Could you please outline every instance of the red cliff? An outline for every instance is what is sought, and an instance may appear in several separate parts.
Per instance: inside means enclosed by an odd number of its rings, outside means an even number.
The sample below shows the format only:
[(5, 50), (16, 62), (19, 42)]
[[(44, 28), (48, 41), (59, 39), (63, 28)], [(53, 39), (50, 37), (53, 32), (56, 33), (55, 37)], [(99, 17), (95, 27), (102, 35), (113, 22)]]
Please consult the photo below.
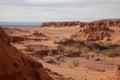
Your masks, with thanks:
[(43, 22), (40, 27), (72, 27), (77, 26), (81, 27), (90, 26), (101, 26), (110, 27), (115, 26), (116, 27), (120, 27), (120, 19), (106, 19), (102, 20), (98, 20), (90, 22), (86, 22), (74, 21), (68, 22), (70, 21), (66, 22)]
[(4, 33), (4, 32), (0, 27), (0, 80), (51, 80), (50, 76), (47, 73), (43, 67), (42, 64), (35, 61), (28, 56), (27, 56), (20, 52), (10, 44), (8, 36)]

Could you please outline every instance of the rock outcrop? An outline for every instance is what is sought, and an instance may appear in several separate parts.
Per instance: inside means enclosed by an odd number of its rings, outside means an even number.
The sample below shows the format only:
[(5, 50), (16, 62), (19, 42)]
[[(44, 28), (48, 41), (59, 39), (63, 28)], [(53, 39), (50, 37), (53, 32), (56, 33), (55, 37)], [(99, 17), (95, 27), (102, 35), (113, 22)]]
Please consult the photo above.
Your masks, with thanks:
[(8, 37), (0, 27), (0, 80), (51, 80), (51, 78), (45, 70), (42, 65), (42, 64), (35, 61), (28, 56), (20, 52), (15, 48), (12, 46), (11, 45)]
[(111, 38), (111, 34), (115, 31), (109, 28), (111, 27), (115, 27), (119, 28), (120, 26), (120, 19), (111, 19), (109, 20), (101, 20), (90, 22), (84, 25), (85, 26), (79, 29), (81, 30), (77, 33), (72, 35), (71, 37), (74, 38), (81, 39), (87, 41), (102, 41), (100, 40), (105, 41), (111, 41), (110, 36)]
[(30, 36), (30, 37), (34, 36), (39, 37), (47, 37), (45, 34), (41, 33), (38, 32), (40, 31), (34, 31), (34, 33), (28, 36)]
[(116, 27), (120, 27), (120, 19), (106, 19), (102, 20), (98, 20), (90, 22), (82, 22), (78, 21), (68, 22), (43, 22), (40, 27), (72, 27), (77, 26), (81, 27), (92, 26), (100, 26), (111, 27), (115, 26)]
[(99, 26), (111, 27), (115, 26), (113, 27), (120, 27), (120, 19), (107, 19), (103, 20), (99, 20), (90, 22), (91, 24)]
[(78, 26), (82, 23), (79, 21), (74, 21), (72, 22), (43, 22), (40, 27), (69, 27)]
[(86, 41), (93, 41), (106, 40), (110, 40), (109, 37), (111, 36), (110, 33), (114, 32), (114, 31), (104, 26), (94, 26), (90, 25), (86, 27), (79, 31), (80, 32), (74, 35), (72, 35), (72, 38), (78, 38), (82, 39)]
[(19, 37), (15, 36), (9, 36), (10, 38), (10, 42), (14, 43), (18, 43), (25, 40), (26, 39), (28, 38)]

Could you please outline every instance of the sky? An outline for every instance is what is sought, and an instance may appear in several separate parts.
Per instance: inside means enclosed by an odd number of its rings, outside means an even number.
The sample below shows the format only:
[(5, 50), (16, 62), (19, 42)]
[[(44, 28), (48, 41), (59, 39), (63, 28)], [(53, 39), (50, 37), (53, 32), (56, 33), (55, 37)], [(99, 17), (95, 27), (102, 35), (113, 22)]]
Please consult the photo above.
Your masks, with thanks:
[(120, 18), (120, 0), (0, 0), (0, 22), (37, 22), (60, 21), (90, 21), (94, 20), (105, 19)]

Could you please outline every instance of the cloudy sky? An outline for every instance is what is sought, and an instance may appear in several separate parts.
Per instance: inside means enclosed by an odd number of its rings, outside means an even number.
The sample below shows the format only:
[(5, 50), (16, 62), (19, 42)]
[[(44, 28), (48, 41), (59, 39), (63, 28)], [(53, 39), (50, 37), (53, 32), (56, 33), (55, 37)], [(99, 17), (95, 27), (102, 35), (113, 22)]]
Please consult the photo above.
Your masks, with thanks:
[(11, 21), (22, 22), (31, 22), (52, 21), (72, 21), (76, 20), (83, 21), (89, 21), (99, 19), (105, 19), (116, 18), (120, 18), (120, 0), (0, 0), (0, 21), (5, 22), (3, 21), (13, 22)]

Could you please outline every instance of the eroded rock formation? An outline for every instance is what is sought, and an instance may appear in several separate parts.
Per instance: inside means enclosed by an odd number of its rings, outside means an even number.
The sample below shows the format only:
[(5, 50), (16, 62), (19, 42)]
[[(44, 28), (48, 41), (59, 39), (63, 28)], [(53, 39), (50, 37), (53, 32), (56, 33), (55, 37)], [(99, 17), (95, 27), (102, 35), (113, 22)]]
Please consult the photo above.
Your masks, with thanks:
[(79, 21), (75, 21), (71, 22), (46, 22), (42, 23), (41, 27), (67, 27), (78, 26), (82, 23)]
[(120, 19), (111, 19), (109, 20), (101, 20), (90, 22), (86, 24), (85, 23), (85, 27), (81, 28), (79, 32), (75, 34), (74, 33), (71, 37), (73, 38), (82, 39), (86, 41), (100, 41), (101, 40), (106, 41), (110, 41), (111, 39), (110, 40), (111, 34), (115, 31), (109, 28), (112, 27), (118, 27), (116, 28), (120, 27)]
[(104, 39), (109, 40), (110, 40), (109, 37), (111, 36), (110, 33), (114, 32), (114, 31), (104, 26), (94, 26), (90, 25), (86, 27), (79, 31), (80, 32), (74, 35), (72, 35), (72, 38), (79, 38), (83, 39), (87, 41), (95, 41), (104, 40), (102, 39), (106, 40)]
[(0, 80), (51, 80), (50, 76), (47, 73), (43, 67), (42, 64), (35, 61), (28, 56), (27, 56), (24, 54), (20, 52), (15, 48), (12, 46), (11, 45), (8, 37), (0, 27)]
[(72, 27), (77, 26), (81, 27), (92, 26), (99, 26), (112, 27), (113, 26), (120, 27), (120, 19), (106, 19), (102, 20), (98, 20), (90, 22), (82, 22), (78, 21), (68, 22), (43, 22), (41, 25), (41, 27)]
[(120, 27), (120, 19), (107, 19), (103, 20), (99, 20), (90, 22), (94, 25), (100, 26), (111, 27), (115, 26), (116, 27)]

